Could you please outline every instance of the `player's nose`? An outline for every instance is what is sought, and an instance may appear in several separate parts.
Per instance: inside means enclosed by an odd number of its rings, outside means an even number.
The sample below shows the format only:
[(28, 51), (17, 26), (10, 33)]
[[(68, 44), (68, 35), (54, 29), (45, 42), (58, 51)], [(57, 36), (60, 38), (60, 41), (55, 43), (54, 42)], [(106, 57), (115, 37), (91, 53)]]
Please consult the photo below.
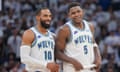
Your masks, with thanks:
[(51, 16), (47, 16), (47, 20), (50, 21), (51, 21), (52, 17)]
[(75, 15), (75, 17), (79, 17), (79, 13), (75, 13), (74, 17)]

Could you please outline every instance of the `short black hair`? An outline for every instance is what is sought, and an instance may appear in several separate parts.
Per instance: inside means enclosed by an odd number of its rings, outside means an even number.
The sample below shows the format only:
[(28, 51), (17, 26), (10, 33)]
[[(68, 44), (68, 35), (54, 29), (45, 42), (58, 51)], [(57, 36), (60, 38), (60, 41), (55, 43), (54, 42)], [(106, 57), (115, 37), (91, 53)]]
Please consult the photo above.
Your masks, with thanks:
[(76, 2), (71, 2), (73, 3), (69, 3), (68, 7), (67, 12), (69, 12), (71, 8), (76, 6), (80, 6), (80, 3)]
[(35, 14), (36, 16), (39, 15), (40, 15), (41, 10), (48, 9), (50, 9), (46, 7), (42, 7), (38, 9), (37, 10)]

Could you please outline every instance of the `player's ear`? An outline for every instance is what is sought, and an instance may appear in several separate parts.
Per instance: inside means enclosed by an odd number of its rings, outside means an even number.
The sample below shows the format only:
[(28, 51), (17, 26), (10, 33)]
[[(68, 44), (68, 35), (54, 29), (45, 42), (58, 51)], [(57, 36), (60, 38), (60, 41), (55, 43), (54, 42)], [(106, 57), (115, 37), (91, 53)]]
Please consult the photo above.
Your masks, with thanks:
[(38, 15), (36, 15), (36, 20), (40, 20), (40, 16)]
[(68, 15), (68, 18), (71, 18), (71, 15), (69, 11), (67, 15)]

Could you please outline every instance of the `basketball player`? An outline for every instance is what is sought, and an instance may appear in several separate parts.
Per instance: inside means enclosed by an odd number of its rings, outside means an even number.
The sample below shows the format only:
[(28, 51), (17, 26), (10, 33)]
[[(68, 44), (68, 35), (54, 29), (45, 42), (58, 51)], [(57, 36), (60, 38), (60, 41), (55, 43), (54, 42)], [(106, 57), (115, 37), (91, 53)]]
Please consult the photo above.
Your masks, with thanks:
[(97, 45), (94, 40), (93, 33), (94, 33), (94, 29), (93, 25), (86, 21), (82, 19), (83, 17), (83, 12), (82, 8), (81, 8), (79, 3), (74, 2), (70, 4), (69, 3), (68, 10), (68, 15), (71, 20), (69, 21), (61, 27), (59, 29), (57, 32), (56, 41), (56, 45), (57, 53), (56, 51), (57, 58), (63, 61), (63, 72), (98, 72), (99, 68), (100, 68), (101, 58)]
[(20, 49), (21, 53), (20, 51), (21, 55), (21, 61), (25, 64), (26, 68), (27, 71), (30, 72), (58, 72), (59, 66), (55, 63), (54, 58), (54, 48), (55, 44), (54, 35), (49, 31), (48, 30), (48, 29), (50, 26), (51, 21), (52, 17), (50, 10), (47, 8), (42, 8), (38, 10), (36, 14), (36, 19), (37, 25), (25, 31), (23, 35), (21, 48)]

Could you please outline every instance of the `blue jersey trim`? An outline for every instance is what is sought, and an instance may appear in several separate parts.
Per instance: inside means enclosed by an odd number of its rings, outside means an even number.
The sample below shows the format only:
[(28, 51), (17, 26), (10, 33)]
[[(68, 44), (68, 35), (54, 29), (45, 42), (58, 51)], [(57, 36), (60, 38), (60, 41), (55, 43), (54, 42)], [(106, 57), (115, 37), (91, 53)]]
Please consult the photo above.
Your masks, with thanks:
[(76, 29), (80, 31), (84, 31), (86, 27), (85, 26), (84, 20), (83, 22), (82, 20), (83, 25), (83, 29), (82, 29), (75, 27), (73, 21), (71, 21), (71, 25)]
[(70, 25), (67, 24), (68, 28), (69, 26), (70, 36), (68, 38), (68, 42), (66, 43), (72, 42), (73, 36), (72, 31), (72, 27), (71, 29)]
[(37, 39), (36, 35), (32, 29), (31, 29), (34, 34), (34, 39), (31, 45), (31, 48), (36, 44), (37, 40)]
[(47, 34), (45, 34), (45, 35), (38, 31), (38, 29), (36, 27), (34, 28), (40, 35), (45, 36), (49, 36), (49, 32), (47, 30)]

